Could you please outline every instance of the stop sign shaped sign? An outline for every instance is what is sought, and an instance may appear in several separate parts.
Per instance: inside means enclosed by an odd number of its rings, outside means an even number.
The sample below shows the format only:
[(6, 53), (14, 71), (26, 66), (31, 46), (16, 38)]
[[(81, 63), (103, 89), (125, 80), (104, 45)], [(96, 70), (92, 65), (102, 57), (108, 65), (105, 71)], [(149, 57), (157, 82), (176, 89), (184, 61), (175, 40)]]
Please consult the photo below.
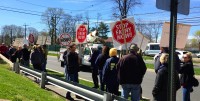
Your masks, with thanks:
[(29, 35), (28, 39), (29, 43), (34, 43), (34, 35), (33, 34), (29, 34)]
[(86, 41), (87, 31), (87, 26), (85, 25), (81, 25), (77, 27), (76, 34), (76, 40), (80, 43), (82, 43)]
[(131, 43), (136, 34), (135, 28), (134, 24), (126, 19), (125, 19), (121, 21), (117, 21), (113, 27), (112, 30), (113, 39), (119, 43), (121, 44), (125, 44), (124, 39), (124, 35), (125, 37), (126, 43)]

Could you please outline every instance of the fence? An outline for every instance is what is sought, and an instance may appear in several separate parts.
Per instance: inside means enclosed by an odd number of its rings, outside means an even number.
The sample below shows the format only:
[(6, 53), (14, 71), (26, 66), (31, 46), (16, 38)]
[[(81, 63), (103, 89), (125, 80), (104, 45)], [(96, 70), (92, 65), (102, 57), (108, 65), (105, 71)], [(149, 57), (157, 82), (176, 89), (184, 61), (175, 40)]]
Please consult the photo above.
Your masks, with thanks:
[(47, 73), (45, 72), (40, 72), (21, 66), (20, 67), (18, 63), (14, 63), (13, 66), (12, 70), (19, 74), (20, 73), (24, 72), (30, 75), (40, 79), (40, 86), (41, 88), (45, 88), (45, 85), (47, 81), (49, 84), (53, 84), (54, 85), (68, 90), (74, 93), (79, 95), (84, 98), (88, 100), (101, 101), (111, 101), (115, 100), (122, 101), (127, 101), (126, 99), (116, 96), (113, 95), (109, 93), (98, 90), (82, 85), (80, 85), (80, 84), (68, 81), (64, 81), (54, 77), (47, 75)]

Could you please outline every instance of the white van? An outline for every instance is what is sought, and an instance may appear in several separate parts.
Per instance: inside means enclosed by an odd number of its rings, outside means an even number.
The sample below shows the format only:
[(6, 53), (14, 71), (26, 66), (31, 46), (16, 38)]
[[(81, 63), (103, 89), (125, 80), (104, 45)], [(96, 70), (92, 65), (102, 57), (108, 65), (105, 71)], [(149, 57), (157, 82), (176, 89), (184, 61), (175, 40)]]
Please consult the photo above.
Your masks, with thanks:
[(159, 47), (160, 43), (148, 43), (145, 51), (144, 50), (144, 55), (154, 56), (155, 55), (159, 53), (160, 53), (160, 45)]
[[(81, 60), (81, 65), (86, 66), (91, 66), (91, 63), (89, 61), (90, 58), (93, 53), (93, 48), (97, 48), (99, 46), (103, 47), (103, 44), (95, 44), (89, 43), (87, 44), (83, 44), (82, 49), (82, 53), (79, 52), (79, 48), (77, 48), (76, 52), (78, 53)], [(65, 48), (60, 48), (59, 60), (61, 61), (61, 67), (65, 66), (64, 65), (64, 61), (63, 56), (65, 50), (68, 50)]]
[(93, 48), (97, 48), (99, 46), (103, 47), (103, 44), (86, 44), (88, 45), (84, 45), (83, 50), (83, 55), (80, 57), (82, 57), (81, 61), (82, 59), (82, 65), (87, 66), (91, 66), (91, 63), (89, 61), (90, 58), (93, 53)]

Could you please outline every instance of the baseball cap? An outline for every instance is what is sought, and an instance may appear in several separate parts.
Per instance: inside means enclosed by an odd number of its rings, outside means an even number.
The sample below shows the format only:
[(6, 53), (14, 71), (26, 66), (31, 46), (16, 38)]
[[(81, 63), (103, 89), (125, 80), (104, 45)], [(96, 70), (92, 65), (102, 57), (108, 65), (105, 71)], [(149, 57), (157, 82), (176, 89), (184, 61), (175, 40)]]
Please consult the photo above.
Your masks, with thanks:
[(137, 44), (131, 44), (129, 48), (129, 50), (136, 51), (138, 51), (138, 47)]

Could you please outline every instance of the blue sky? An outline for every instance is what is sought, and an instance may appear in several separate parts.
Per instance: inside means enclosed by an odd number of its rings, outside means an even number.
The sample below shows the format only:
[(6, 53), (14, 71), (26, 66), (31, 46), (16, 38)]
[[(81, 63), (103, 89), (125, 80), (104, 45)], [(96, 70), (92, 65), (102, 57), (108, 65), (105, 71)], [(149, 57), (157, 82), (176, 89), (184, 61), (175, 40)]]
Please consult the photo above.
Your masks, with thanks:
[[(106, 22), (111, 21), (115, 21), (111, 19), (112, 12), (112, 9), (110, 9), (114, 6), (112, 0), (0, 0), (0, 26), (15, 24), (15, 25), (22, 26), (26, 23), (29, 27), (33, 27), (37, 29), (38, 31), (42, 31), (43, 29), (47, 29), (45, 25), (41, 23), (41, 17), (39, 16), (32, 15), (13, 12), (7, 11), (5, 11), (9, 9), (14, 8), (33, 11), (29, 13), (40, 14), (43, 12), (48, 8), (46, 7), (52, 7), (63, 8), (65, 12), (71, 15), (81, 14), (81, 12), (84, 16), (86, 11), (90, 14), (89, 15), (91, 22), (92, 22), (96, 21), (97, 15), (97, 13), (100, 13), (102, 17), (102, 20)], [(151, 21), (166, 20), (170, 21), (170, 12), (165, 11), (157, 9), (155, 5), (156, 5), (156, 0), (141, 0), (143, 4), (142, 6), (137, 7), (133, 10), (131, 12), (128, 16), (133, 16), (136, 22), (138, 18), (140, 18), (147, 22)], [(190, 0), (190, 14), (186, 16), (187, 15), (182, 15), (178, 14), (178, 19), (193, 18), (186, 21), (191, 23), (186, 23), (184, 24), (198, 25), (196, 26), (192, 26), (190, 31), (190, 35), (194, 34), (196, 30), (200, 30), (200, 0)], [(164, 12), (162, 13), (154, 13), (155, 12)], [(153, 13), (155, 14), (149, 14), (149, 15), (146, 13)], [(29, 12), (27, 11), (22, 11), (25, 12)], [(6, 10), (2, 10), (2, 9), (6, 9)], [(183, 20), (181, 21), (185, 21), (187, 20)]]

